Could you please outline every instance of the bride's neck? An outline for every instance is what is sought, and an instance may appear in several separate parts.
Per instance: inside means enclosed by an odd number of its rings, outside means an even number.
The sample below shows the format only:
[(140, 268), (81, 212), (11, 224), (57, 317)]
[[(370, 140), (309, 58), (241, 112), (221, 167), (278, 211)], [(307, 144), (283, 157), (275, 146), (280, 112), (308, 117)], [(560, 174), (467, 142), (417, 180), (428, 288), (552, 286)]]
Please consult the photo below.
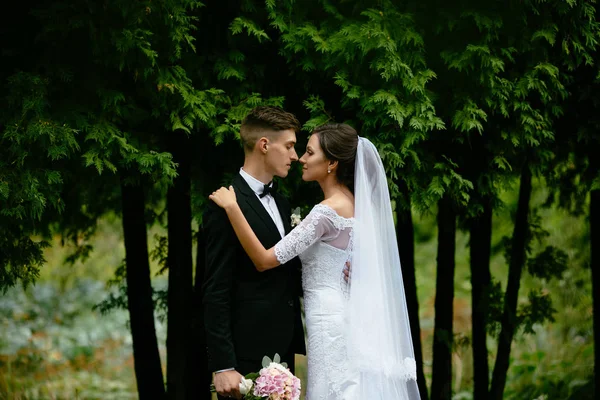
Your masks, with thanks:
[(331, 178), (319, 183), (323, 192), (325, 200), (330, 198), (337, 194), (342, 193), (343, 195), (346, 191), (350, 191), (345, 186), (341, 184), (332, 176)]

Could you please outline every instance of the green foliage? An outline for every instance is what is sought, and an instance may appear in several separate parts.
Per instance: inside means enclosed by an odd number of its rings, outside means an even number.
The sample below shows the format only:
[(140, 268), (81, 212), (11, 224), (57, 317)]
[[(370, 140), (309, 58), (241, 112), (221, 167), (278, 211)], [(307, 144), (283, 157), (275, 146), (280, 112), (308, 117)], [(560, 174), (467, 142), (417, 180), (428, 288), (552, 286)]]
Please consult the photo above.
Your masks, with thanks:
[[(50, 233), (47, 220), (56, 220), (65, 209), (65, 189), (73, 186), (77, 178), (69, 170), (80, 168), (92, 168), (108, 182), (115, 182), (111, 175), (135, 170), (138, 175), (127, 173), (127, 182), (135, 181), (145, 174), (152, 181), (169, 183), (177, 174), (171, 154), (160, 148), (160, 142), (150, 136), (163, 126), (166, 131), (183, 130), (189, 134), (199, 126), (214, 126), (222, 91), (210, 88), (199, 90), (194, 87), (186, 69), (180, 65), (184, 55), (195, 50), (193, 33), (198, 18), (193, 14), (201, 5), (198, 1), (174, 0), (158, 4), (109, 2), (100, 7), (82, 1), (34, 5), (27, 23), (40, 29), (36, 43), (46, 51), (31, 50), (30, 62), (13, 65), (7, 69), (17, 72), (3, 77), (4, 94), (0, 99), (3, 109), (0, 121), (0, 219), (2, 242), (0, 246), (0, 288), (4, 290), (20, 281), (26, 284), (34, 280), (43, 261), (42, 250)], [(87, 217), (85, 224), (69, 227), (74, 230), (86, 231), (94, 221)], [(18, 43), (9, 43), (8, 51), (19, 52)], [(78, 37), (69, 45), (64, 45), (65, 37)], [(56, 21), (72, 21), (67, 25)], [(102, 197), (95, 198), (102, 204)]]
[(49, 245), (44, 237), (33, 238), (34, 235), (46, 235), (46, 229), (39, 224), (44, 214), (50, 212), (61, 212), (65, 207), (60, 195), (63, 185), (63, 176), (60, 170), (60, 160), (69, 157), (79, 149), (75, 136), (77, 132), (49, 117), (47, 100), (48, 81), (36, 75), (19, 72), (9, 78), (8, 85), (10, 89), (2, 100), (7, 107), (3, 110), (4, 126), (0, 138), (0, 179), (2, 189), (0, 199), (0, 290), (4, 290), (20, 281), (25, 285), (33, 282), (38, 275), (40, 266), (44, 264), (43, 249)]
[(321, 125), (325, 124), (334, 120), (333, 116), (326, 110), (325, 102), (320, 98), (316, 96), (311, 95), (308, 99), (303, 102), (303, 105), (310, 111), (311, 118), (305, 122), (302, 129), (308, 132), (312, 132), (315, 128)]
[(555, 321), (553, 316), (556, 311), (552, 306), (552, 301), (548, 294), (540, 291), (531, 291), (528, 296), (528, 303), (521, 306), (517, 313), (517, 325), (527, 334), (535, 334), (533, 328), (535, 324), (542, 324), (547, 321), (551, 322)]
[(544, 250), (534, 257), (528, 260), (527, 268), (529, 273), (533, 276), (548, 280), (552, 278), (560, 279), (568, 266), (568, 255), (563, 251), (552, 246), (547, 246)]
[(106, 286), (108, 294), (103, 300), (93, 306), (93, 311), (97, 310), (103, 314), (107, 314), (113, 310), (127, 310), (127, 287), (125, 283), (126, 275), (126, 265), (124, 259), (121, 264), (115, 269), (114, 276), (107, 281)]
[(266, 32), (258, 27), (253, 21), (243, 17), (239, 17), (234, 19), (230, 26), (230, 28), (233, 34), (238, 34), (245, 30), (249, 36), (253, 36), (260, 42), (270, 39)]
[(325, 77), (325, 82), (332, 83), (342, 91), (341, 104), (330, 103), (309, 89), (309, 97), (304, 103), (312, 116), (304, 126), (309, 131), (319, 124), (338, 118), (330, 109), (349, 109), (353, 115), (349, 122), (359, 127), (362, 135), (369, 137), (379, 146), (394, 145), (381, 151), (393, 182), (409, 161), (412, 166), (420, 166), (420, 154), (414, 150), (415, 146), (425, 139), (427, 132), (444, 128), (444, 124), (436, 115), (432, 100), (426, 86), (436, 76), (425, 64), (424, 41), (412, 17), (392, 2), (384, 1), (372, 6), (334, 6), (328, 2), (322, 3), (323, 12), (332, 18), (318, 18), (319, 9), (309, 7), (303, 2), (282, 2), (276, 6), (267, 6), (272, 24), (280, 30), (283, 43), (283, 53), (291, 64), (296, 66), (300, 75)]
[[(401, 3), (388, 0), (349, 2), (294, 0), (243, 1), (237, 10), (191, 0), (124, 2), (112, 0), (96, 4), (80, 0), (34, 4), (18, 13), (19, 34), (2, 36), (4, 54), (8, 55), (2, 69), (0, 105), (0, 290), (33, 282), (40, 276), (53, 234), (74, 245), (65, 261), (73, 267), (94, 257), (92, 238), (101, 216), (119, 212), (119, 182), (144, 183), (151, 208), (163, 209), (166, 190), (178, 173), (168, 145), (172, 134), (188, 135), (194, 156), (192, 200), (195, 220), (200, 223), (208, 192), (237, 169), (242, 153), (238, 143), (240, 122), (255, 105), (282, 105), (301, 117), (305, 133), (328, 121), (348, 122), (377, 145), (384, 163), (394, 204), (405, 205), (398, 188), (407, 187), (415, 210), (426, 219), (434, 213), (439, 199), (450, 196), (461, 220), (480, 216), (486, 201), (507, 227), (509, 218), (503, 213), (516, 202), (504, 195), (514, 191), (517, 174), (525, 163), (552, 188), (545, 206), (559, 204), (577, 215), (584, 215), (589, 190), (598, 187), (599, 177), (592, 150), (598, 148), (598, 71), (596, 62), (600, 33), (595, 4), (589, 1), (527, 0), (499, 5), (491, 2)], [(526, 290), (517, 313), (522, 333), (544, 332), (543, 322), (571, 318), (567, 311), (588, 304), (565, 287), (583, 288), (580, 253), (585, 240), (557, 243), (537, 208), (528, 225)], [(515, 363), (520, 378), (513, 376), (507, 396), (531, 398), (549, 393), (574, 397), (583, 375), (578, 370), (571, 386), (547, 377), (560, 372), (544, 349)], [(493, 268), (488, 321), (492, 333), (497, 330), (502, 310), (503, 267), (500, 238), (513, 229), (495, 226)], [(102, 312), (126, 307), (124, 265), (119, 266), (107, 286), (108, 296), (94, 303)], [(304, 211), (319, 198), (314, 188), (295, 181), (297, 171), (292, 171), (283, 189)], [(151, 256), (164, 275), (167, 238), (158, 236)], [(416, 227), (416, 238), (426, 247), (435, 237), (435, 222)], [(155, 278), (154, 299), (161, 318), (166, 314), (166, 291)], [(579, 336), (587, 344), (589, 327), (551, 342), (563, 344)], [(455, 288), (461, 299), (469, 287), (459, 279)], [(464, 332), (445, 338), (450, 343), (469, 338)], [(147, 222), (157, 222), (165, 213), (152, 211)], [(536, 363), (547, 364), (544, 372), (536, 372)], [(417, 266), (436, 259), (433, 252)], [(426, 281), (430, 274), (418, 277), (421, 285)], [(585, 319), (568, 321), (584, 326)]]

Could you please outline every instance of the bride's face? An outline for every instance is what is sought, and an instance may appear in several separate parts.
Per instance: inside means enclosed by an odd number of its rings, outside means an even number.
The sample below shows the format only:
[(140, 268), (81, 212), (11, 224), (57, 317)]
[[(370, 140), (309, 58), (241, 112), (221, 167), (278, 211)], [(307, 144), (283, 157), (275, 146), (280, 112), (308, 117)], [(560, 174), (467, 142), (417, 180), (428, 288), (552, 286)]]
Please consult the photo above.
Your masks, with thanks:
[(319, 181), (325, 178), (328, 174), (328, 169), (330, 162), (325, 157), (324, 153), (321, 148), (318, 136), (314, 133), (310, 138), (306, 147), (306, 151), (299, 161), (303, 166), (303, 170), (302, 179), (305, 181)]

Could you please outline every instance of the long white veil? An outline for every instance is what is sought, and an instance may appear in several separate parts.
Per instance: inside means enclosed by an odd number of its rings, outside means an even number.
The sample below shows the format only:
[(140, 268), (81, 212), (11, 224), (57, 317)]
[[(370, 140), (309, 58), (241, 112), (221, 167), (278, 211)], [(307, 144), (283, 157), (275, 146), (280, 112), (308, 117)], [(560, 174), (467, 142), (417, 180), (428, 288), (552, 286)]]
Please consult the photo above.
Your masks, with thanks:
[(355, 218), (349, 304), (347, 319), (348, 349), (351, 367), (359, 375), (358, 399), (380, 400), (399, 399), (420, 399), (416, 378), (416, 365), (411, 335), (391, 204), (385, 171), (376, 147), (367, 139), (360, 137), (358, 145), (355, 170)]

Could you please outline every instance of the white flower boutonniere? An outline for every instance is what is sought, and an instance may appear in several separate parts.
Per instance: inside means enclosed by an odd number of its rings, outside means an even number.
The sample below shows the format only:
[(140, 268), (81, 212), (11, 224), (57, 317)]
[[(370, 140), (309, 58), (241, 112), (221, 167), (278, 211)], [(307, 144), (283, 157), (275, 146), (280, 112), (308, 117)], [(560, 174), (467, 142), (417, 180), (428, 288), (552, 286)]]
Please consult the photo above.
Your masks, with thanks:
[(291, 227), (294, 227), (298, 225), (301, 221), (301, 212), (300, 207), (297, 207), (297, 208), (293, 210), (291, 217)]

